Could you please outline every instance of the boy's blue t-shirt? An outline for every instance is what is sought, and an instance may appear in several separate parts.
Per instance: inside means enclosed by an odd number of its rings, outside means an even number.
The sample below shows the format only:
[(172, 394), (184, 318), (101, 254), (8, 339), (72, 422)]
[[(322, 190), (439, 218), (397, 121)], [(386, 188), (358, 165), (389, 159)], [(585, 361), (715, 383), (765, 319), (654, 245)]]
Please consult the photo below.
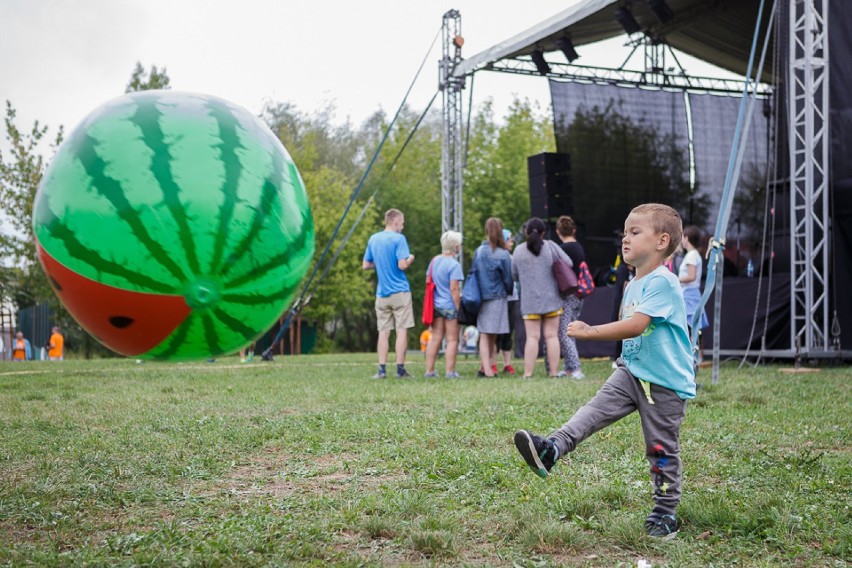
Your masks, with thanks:
[(622, 340), (622, 357), (629, 371), (637, 378), (675, 391), (681, 399), (694, 399), (696, 392), (691, 345), (688, 333), (685, 306), (681, 286), (676, 276), (665, 267), (661, 266), (642, 278), (630, 281), (625, 290), (622, 307), (622, 319), (626, 319), (638, 312), (651, 317), (651, 323), (639, 337)]
[(461, 266), (455, 258), (447, 256), (441, 255), (434, 258), (432, 262), (432, 276), (435, 287), (434, 306), (439, 309), (450, 310), (456, 309), (450, 291), (450, 283), (452, 280), (463, 281), (464, 277)]
[(399, 232), (385, 230), (374, 234), (369, 239), (363, 260), (374, 264), (378, 279), (376, 297), (386, 297), (401, 292), (410, 292), (410, 286), (403, 270), (399, 268), (397, 261), (407, 259), (411, 254), (405, 237)]

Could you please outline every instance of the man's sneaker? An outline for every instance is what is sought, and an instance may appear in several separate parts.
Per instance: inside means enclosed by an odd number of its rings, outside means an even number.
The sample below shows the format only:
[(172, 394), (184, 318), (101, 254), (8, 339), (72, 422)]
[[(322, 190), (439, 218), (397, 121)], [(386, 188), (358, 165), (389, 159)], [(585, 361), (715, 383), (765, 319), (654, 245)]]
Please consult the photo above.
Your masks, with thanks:
[(397, 370), (397, 375), (396, 373), (397, 378), (410, 378), (411, 376), (407, 371), (407, 370), (402, 369), (404, 370), (398, 371)]
[(451, 371), (446, 373), (445, 377), (448, 379), (459, 379), (460, 375), (455, 371)]
[(516, 372), (512, 365), (505, 365), (502, 370), (503, 373), (506, 374), (513, 376), (517, 373)]
[(555, 464), (559, 456), (559, 452), (552, 439), (544, 439), (525, 430), (518, 430), (514, 436), (514, 442), (518, 450), (526, 462), (533, 471), (542, 478), (546, 478), (548, 473)]
[(647, 534), (651, 537), (660, 539), (666, 541), (676, 538), (681, 524), (675, 515), (667, 514), (660, 517), (653, 515), (648, 518), (645, 523)]
[(438, 374), (437, 373), (433, 371), (434, 372), (428, 372), (424, 373), (424, 378), (438, 378)]
[(386, 373), (381, 371), (378, 372), (371, 377), (374, 379), (385, 379), (386, 377)]

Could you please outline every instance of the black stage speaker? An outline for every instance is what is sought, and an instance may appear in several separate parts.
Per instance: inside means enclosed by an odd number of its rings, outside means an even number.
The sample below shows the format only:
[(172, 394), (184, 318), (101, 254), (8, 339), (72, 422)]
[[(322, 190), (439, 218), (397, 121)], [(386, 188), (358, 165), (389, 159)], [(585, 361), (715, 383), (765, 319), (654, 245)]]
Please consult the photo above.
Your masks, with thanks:
[(569, 154), (543, 153), (528, 158), (530, 205), (531, 216), (545, 219), (558, 217), (562, 215), (571, 215), (573, 211), (572, 186)]

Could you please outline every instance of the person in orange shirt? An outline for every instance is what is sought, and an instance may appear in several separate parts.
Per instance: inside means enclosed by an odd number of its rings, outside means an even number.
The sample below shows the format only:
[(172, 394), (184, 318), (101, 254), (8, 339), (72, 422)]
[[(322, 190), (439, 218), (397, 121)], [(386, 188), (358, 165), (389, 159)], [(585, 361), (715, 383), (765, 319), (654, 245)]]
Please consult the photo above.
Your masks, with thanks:
[(432, 335), (431, 326), (430, 326), (422, 332), (420, 336), (420, 351), (425, 352)]
[(62, 361), (64, 358), (64, 337), (61, 335), (59, 327), (53, 327), (51, 336), (49, 342), (48, 358), (52, 361)]
[(11, 351), (11, 360), (15, 362), (23, 362), (32, 359), (32, 352), (30, 342), (24, 338), (22, 331), (18, 331), (10, 349)]

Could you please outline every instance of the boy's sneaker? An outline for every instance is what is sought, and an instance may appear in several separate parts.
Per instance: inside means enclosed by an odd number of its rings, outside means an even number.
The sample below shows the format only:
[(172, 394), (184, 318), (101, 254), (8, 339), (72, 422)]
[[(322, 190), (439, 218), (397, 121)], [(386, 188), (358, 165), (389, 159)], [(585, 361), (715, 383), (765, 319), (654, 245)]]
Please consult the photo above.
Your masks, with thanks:
[(505, 365), (502, 370), (503, 373), (509, 375), (513, 376), (517, 373), (516, 372), (512, 365)]
[(645, 522), (645, 526), (648, 536), (666, 541), (676, 538), (681, 524), (675, 515), (667, 514), (660, 517), (652, 514)]
[(585, 379), (585, 375), (580, 369), (577, 370), (570, 373), (571, 377), (572, 378), (576, 380), (581, 380)]
[(386, 377), (386, 373), (381, 371), (378, 372), (371, 377), (374, 379), (385, 379)]
[(445, 374), (446, 379), (459, 379), (460, 375), (455, 371), (450, 371)]
[(514, 442), (516, 447), (530, 468), (538, 475), (542, 478), (546, 478), (548, 473), (555, 464), (559, 456), (559, 452), (552, 439), (544, 439), (525, 430), (518, 430), (514, 436)]
[(438, 378), (438, 377), (437, 373), (433, 371), (434, 372), (428, 372), (424, 373), (424, 378)]
[(409, 378), (412, 376), (407, 372), (408, 371), (404, 369), (402, 370), (398, 370), (396, 374), (397, 378)]

